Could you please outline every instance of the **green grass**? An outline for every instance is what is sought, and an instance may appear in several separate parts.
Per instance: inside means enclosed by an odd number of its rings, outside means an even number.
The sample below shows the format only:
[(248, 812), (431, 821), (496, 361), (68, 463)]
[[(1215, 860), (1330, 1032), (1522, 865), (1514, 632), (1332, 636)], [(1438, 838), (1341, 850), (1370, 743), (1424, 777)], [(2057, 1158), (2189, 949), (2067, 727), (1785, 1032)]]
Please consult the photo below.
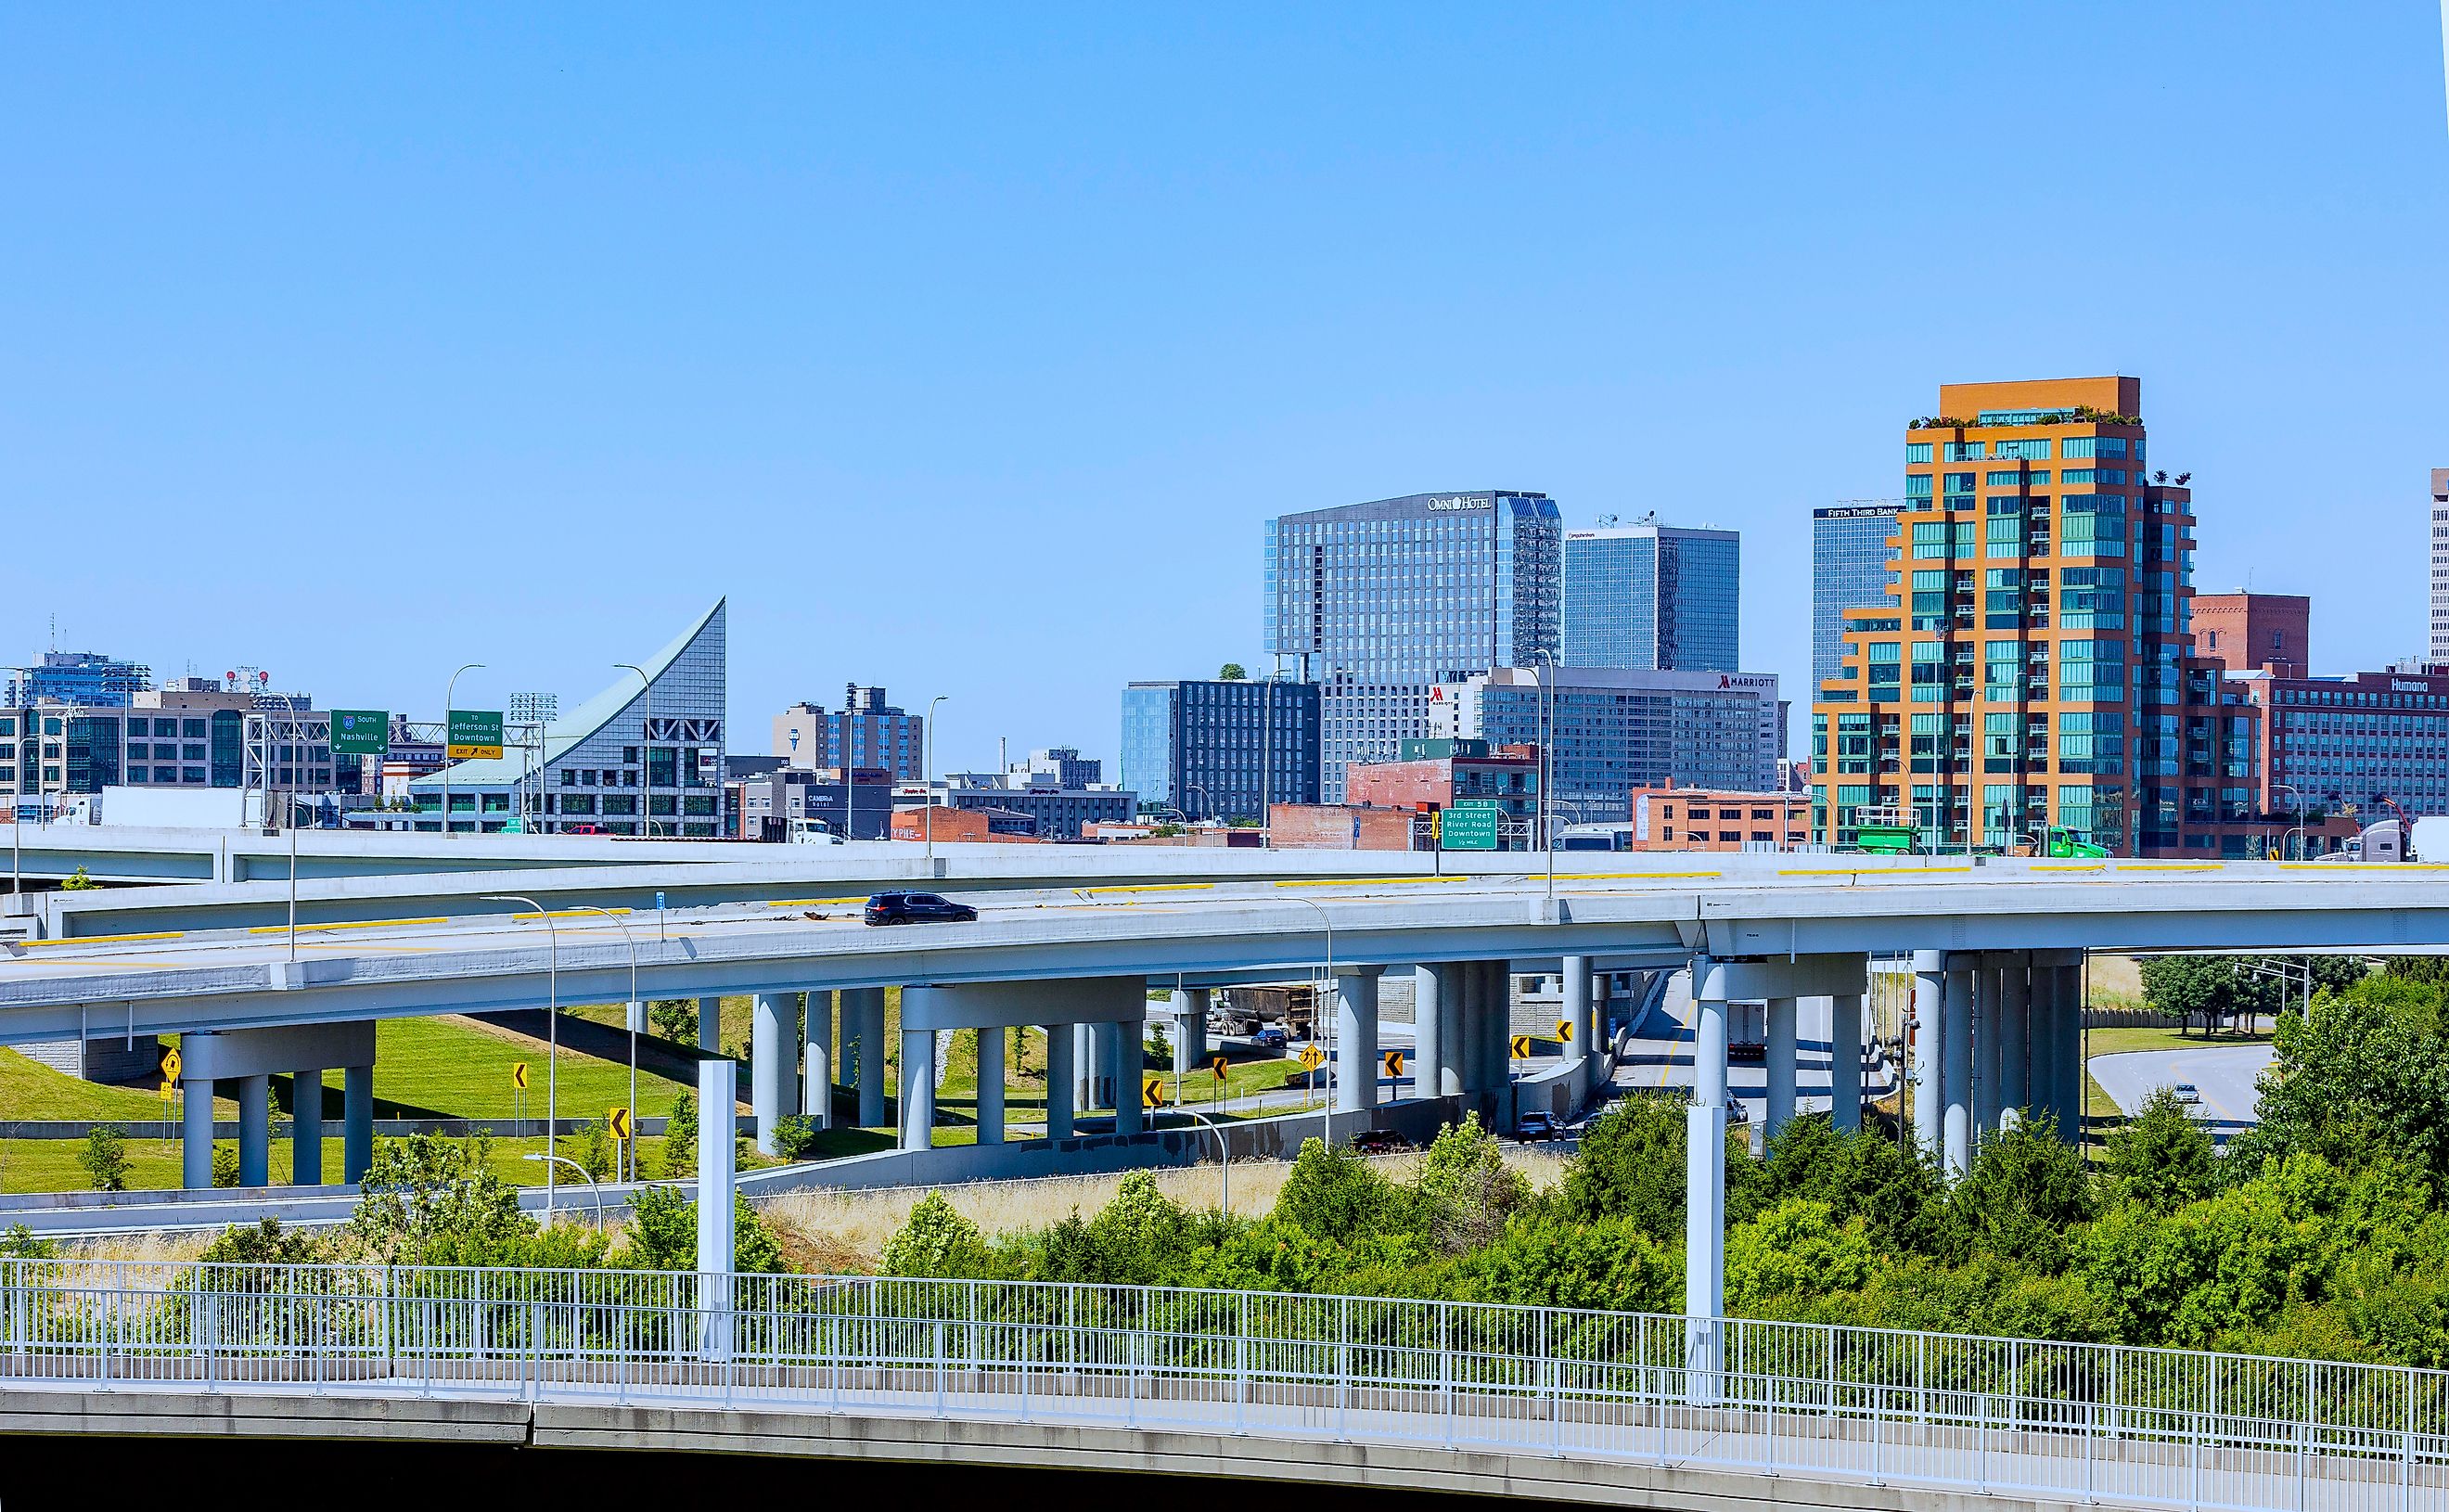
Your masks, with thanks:
[[(459, 1018), (385, 1019), (378, 1024), (375, 1090), (377, 1102), (451, 1116), (506, 1118), (513, 1115), (515, 1093), (511, 1081), (513, 1064), (527, 1062), (530, 1076), (523, 1110), (525, 1117), (543, 1117), (549, 1078), (546, 1043), (506, 1035)], [(591, 1117), (628, 1101), (627, 1066), (564, 1051), (559, 1059), (557, 1103), (563, 1117)], [(642, 1070), (638, 1078), (638, 1117), (667, 1115), (681, 1086)]]
[[(0, 1049), (0, 1120), (145, 1119), (161, 1117), (165, 1104), (148, 1088), (109, 1086), (87, 1082), (50, 1069), (13, 1050)], [(235, 1116), (234, 1105), (224, 1100), (221, 1106), (232, 1109), (227, 1116)]]
[(2187, 1033), (2172, 1025), (2097, 1027), (2085, 1030), (2087, 1060), (2085, 1104), (2085, 1123), (2099, 1135), (2123, 1122), (2125, 1114), (2090, 1073), (2090, 1060), (2103, 1056), (2134, 1052), (2216, 1047), (2270, 1042), (2272, 1035), (2266, 1029), (2244, 1033), (2223, 1033), (2207, 1037), (2199, 1032)]

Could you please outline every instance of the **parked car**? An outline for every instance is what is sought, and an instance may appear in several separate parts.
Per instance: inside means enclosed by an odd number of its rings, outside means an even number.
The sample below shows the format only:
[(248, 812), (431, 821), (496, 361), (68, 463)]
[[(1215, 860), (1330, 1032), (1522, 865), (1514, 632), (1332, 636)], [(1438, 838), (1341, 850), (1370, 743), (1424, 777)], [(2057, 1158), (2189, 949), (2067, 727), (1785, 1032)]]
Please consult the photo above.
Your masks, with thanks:
[(873, 895), (863, 908), (863, 921), (869, 925), (907, 924), (924, 922), (974, 921), (978, 916), (974, 907), (953, 901), (937, 894), (919, 892), (889, 892)]
[(1349, 1144), (1354, 1153), (1375, 1154), (1407, 1152), (1414, 1148), (1409, 1140), (1392, 1131), (1369, 1130), (1355, 1135)]
[(1520, 1115), (1517, 1121), (1516, 1135), (1518, 1141), (1524, 1143), (1551, 1140), (1560, 1137), (1564, 1131), (1552, 1114), (1541, 1111), (1530, 1111)]
[(1256, 1048), (1275, 1050), (1282, 1050), (1288, 1047), (1287, 1036), (1282, 1026), (1263, 1026), (1250, 1035), (1249, 1041)]

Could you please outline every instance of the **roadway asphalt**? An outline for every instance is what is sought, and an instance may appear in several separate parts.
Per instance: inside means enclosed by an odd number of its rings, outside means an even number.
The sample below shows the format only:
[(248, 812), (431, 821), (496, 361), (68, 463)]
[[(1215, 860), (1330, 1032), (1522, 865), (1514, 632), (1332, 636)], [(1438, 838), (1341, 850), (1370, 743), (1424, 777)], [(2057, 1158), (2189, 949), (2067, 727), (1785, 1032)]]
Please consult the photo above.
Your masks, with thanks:
[(2134, 1113), (2152, 1090), (2189, 1081), (2198, 1088), (2202, 1101), (2196, 1115), (2224, 1134), (2251, 1126), (2257, 1119), (2256, 1079), (2274, 1056), (2273, 1047), (2265, 1043), (2113, 1054), (2097, 1056), (2089, 1061), (2092, 1076), (2123, 1112)]

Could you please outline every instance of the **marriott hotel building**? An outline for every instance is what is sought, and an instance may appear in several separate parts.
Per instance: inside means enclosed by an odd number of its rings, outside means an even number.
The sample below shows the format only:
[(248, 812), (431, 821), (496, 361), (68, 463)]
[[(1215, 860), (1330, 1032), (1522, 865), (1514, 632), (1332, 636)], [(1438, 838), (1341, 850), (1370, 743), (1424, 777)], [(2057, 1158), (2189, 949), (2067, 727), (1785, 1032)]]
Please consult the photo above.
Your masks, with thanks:
[(1402, 741), (1429, 735), (1431, 690), (1496, 668), (1529, 666), (1558, 654), (1563, 529), (1558, 507), (1544, 494), (1511, 490), (1417, 494), (1280, 516), (1264, 525), (1264, 649), (1299, 679), (1321, 685), (1321, 801), (1342, 803), (1348, 764), (1397, 759)]

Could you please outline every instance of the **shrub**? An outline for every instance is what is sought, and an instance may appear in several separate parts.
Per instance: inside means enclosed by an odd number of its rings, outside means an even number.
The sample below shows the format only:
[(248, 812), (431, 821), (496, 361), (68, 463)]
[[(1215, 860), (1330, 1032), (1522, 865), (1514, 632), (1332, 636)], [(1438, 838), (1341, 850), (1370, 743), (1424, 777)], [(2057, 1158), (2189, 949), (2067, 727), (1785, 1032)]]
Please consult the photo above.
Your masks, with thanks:
[(2210, 1195), (2218, 1183), (2217, 1154), (2210, 1134), (2179, 1103), (2170, 1088), (2155, 1088), (2147, 1097), (2140, 1111), (2110, 1134), (2106, 1146), (2103, 1175), (2108, 1200), (2134, 1204), (2163, 1214)]
[(1098, 1280), (1129, 1285), (1160, 1285), (1178, 1277), (1187, 1250), (1187, 1221), (1182, 1209), (1162, 1193), (1148, 1171), (1134, 1171), (1126, 1176), (1112, 1200), (1087, 1225), (1087, 1236), (1095, 1252)]
[(2067, 1233), (2092, 1216), (2092, 1202), (2081, 1154), (2059, 1138), (2053, 1125), (2027, 1120), (2011, 1129), (1983, 1134), (1970, 1169), (1948, 1194), (1947, 1211), (1952, 1250), (1958, 1259), (1980, 1251), (1999, 1255), (2045, 1271), (2056, 1271), (2065, 1264)]
[(97, 1123), (90, 1130), (77, 1160), (93, 1190), (115, 1192), (126, 1191), (132, 1165), (125, 1152), (125, 1139), (114, 1125)]
[(198, 1257), (201, 1263), (212, 1265), (296, 1265), (323, 1263), (331, 1259), (331, 1245), (307, 1231), (284, 1228), (276, 1217), (264, 1216), (252, 1226), (232, 1225), (225, 1228)]
[(227, 1144), (217, 1144), (212, 1154), (212, 1185), (217, 1188), (237, 1188), (241, 1183), (241, 1169), (239, 1153), (235, 1147)]
[(1795, 1197), (1730, 1229), (1726, 1239), (1726, 1283), (1728, 1307), (1738, 1310), (1753, 1309), (1780, 1298), (1809, 1298), (1860, 1289), (1870, 1279), (1878, 1258), (1863, 1219), (1858, 1215), (1840, 1222), (1827, 1204)]
[(1346, 1245), (1364, 1236), (1410, 1228), (1403, 1192), (1370, 1162), (1340, 1146), (1329, 1147), (1315, 1137), (1305, 1139), (1270, 1216), (1296, 1227), (1311, 1237)]
[(652, 1185), (638, 1191), (631, 1198), (627, 1246), (619, 1262), (624, 1269), (667, 1271), (694, 1270), (696, 1251), (695, 1206), (675, 1186)]
[(1579, 1153), (1566, 1173), (1560, 1197), (1565, 1214), (1587, 1221), (1621, 1215), (1660, 1243), (1680, 1243), (1684, 1224), (1687, 1110), (1679, 1100), (1656, 1095), (1637, 1095), (1624, 1098), (1587, 1129)]
[(1656, 1242), (1627, 1215), (1582, 1222), (1530, 1216), (1516, 1220), (1471, 1263), (1480, 1299), (1517, 1305), (1618, 1311), (1665, 1311), (1681, 1308), (1683, 1278), (1680, 1257)]
[(1860, 1216), (1877, 1248), (1931, 1253), (1940, 1245), (1946, 1192), (1936, 1163), (1914, 1145), (1903, 1145), (1873, 1129), (1841, 1134), (1824, 1115), (1813, 1115), (1792, 1119), (1770, 1143), (1763, 1161), (1736, 1163), (1730, 1180), (1727, 1221), (1736, 1225), (1785, 1201), (1801, 1197), (1825, 1204), (1840, 1224)]
[(403, 1139), (379, 1140), (360, 1188), (361, 1197), (346, 1227), (353, 1241), (366, 1253), (390, 1263), (418, 1264), (446, 1245), (455, 1257), (478, 1253), (535, 1231), (536, 1223), (520, 1211), (514, 1189), (489, 1169), (490, 1141), (480, 1136), (463, 1141), (434, 1134), (413, 1134)]
[(677, 1095), (666, 1120), (664, 1151), (664, 1173), (667, 1179), (693, 1175), (696, 1168), (698, 1123), (696, 1099), (693, 1093), (685, 1090)]
[(783, 1160), (792, 1161), (804, 1158), (816, 1145), (820, 1132), (815, 1119), (805, 1115), (792, 1115), (777, 1120), (774, 1131), (775, 1153)]
[(884, 1273), (897, 1276), (975, 1277), (990, 1273), (988, 1247), (975, 1224), (956, 1212), (939, 1192), (930, 1192), (912, 1211), (908, 1219), (887, 1243), (882, 1257)]

